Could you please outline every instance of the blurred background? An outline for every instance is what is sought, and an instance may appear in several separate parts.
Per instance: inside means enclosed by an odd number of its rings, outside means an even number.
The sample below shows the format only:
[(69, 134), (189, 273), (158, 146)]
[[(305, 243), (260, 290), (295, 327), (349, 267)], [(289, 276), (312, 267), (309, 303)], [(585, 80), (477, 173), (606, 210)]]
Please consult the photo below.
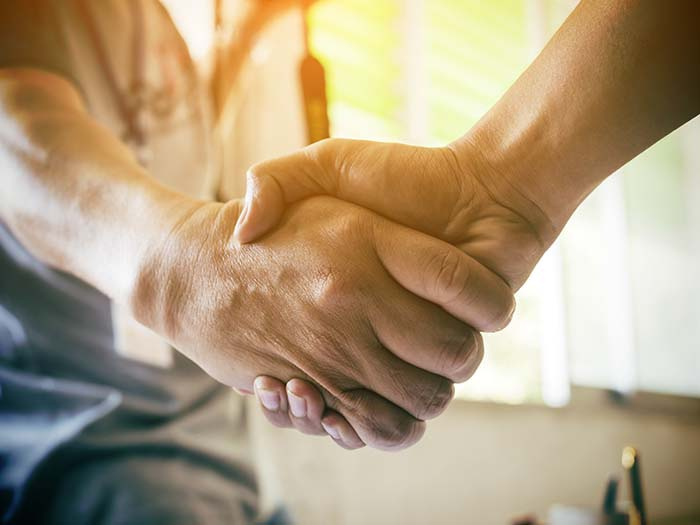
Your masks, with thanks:
[[(700, 514), (700, 266), (700, 122), (696, 119), (652, 147), (605, 182), (581, 207), (518, 296), (518, 308), (512, 324), (502, 333), (487, 336), (485, 362), (471, 381), (459, 387), (459, 398), (441, 418), (432, 422), (422, 443), (398, 455), (366, 450), (348, 454), (325, 441), (274, 429), (250, 406), (264, 496), (269, 505), (282, 500), (301, 524), (503, 524), (516, 514), (536, 512), (543, 516), (551, 503), (598, 505), (608, 474), (620, 471), (620, 451), (625, 444), (638, 444), (644, 457), (644, 480), (651, 518)], [(425, 145), (445, 144), (463, 134), (492, 106), (535, 56), (577, 3), (569, 0), (321, 0), (307, 15), (311, 49), (326, 67), (331, 127), (333, 136), (408, 142)], [(226, 145), (226, 172), (240, 173), (252, 162), (305, 145), (297, 69), (303, 50), (302, 15), (295, 13), (276, 23), (257, 45), (238, 94), (235, 116)], [(194, 55), (205, 54), (213, 35), (206, 33), (207, 11), (184, 0), (168, 2), (175, 18), (188, 19), (182, 26)], [(228, 189), (232, 196), (243, 191), (233, 176)]]

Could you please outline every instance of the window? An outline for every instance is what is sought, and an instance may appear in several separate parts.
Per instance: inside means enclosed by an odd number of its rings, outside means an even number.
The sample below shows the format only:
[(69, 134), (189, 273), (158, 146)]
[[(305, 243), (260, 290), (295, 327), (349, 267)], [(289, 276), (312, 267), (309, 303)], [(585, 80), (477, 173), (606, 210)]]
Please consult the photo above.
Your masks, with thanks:
[[(700, 126), (693, 122), (657, 144), (604, 183), (576, 213), (559, 241), (552, 247), (518, 295), (518, 309), (512, 324), (502, 333), (486, 336), (487, 354), (481, 370), (458, 391), (463, 397), (511, 402), (541, 401), (554, 405), (567, 403), (570, 383), (629, 391), (636, 389), (700, 396), (700, 305), (695, 299), (700, 291), (700, 205), (700, 178)], [(566, 0), (325, 0), (313, 8), (310, 17), (312, 51), (324, 62), (328, 73), (329, 107), (333, 135), (438, 145), (455, 139), (475, 123), (514, 81), (576, 4)]]

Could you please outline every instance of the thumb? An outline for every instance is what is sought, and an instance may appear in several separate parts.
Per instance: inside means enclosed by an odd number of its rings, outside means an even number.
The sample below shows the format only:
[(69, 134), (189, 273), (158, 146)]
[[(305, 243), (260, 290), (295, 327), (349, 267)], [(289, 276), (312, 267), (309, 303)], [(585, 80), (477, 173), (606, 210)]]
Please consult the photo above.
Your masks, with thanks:
[(399, 284), (412, 293), (442, 307), (447, 312), (480, 331), (491, 332), (500, 330), (508, 324), (516, 307), (512, 291), (501, 278), (457, 248), (447, 243), (424, 234), (392, 223), (378, 217), (375, 241), (376, 252), (384, 267)]
[(324, 169), (316, 154), (318, 144), (283, 157), (259, 163), (248, 169), (245, 202), (234, 231), (234, 238), (241, 243), (251, 242), (268, 232), (278, 224), (288, 204), (316, 195), (325, 194), (334, 194), (336, 185), (335, 180), (337, 176), (333, 172)]

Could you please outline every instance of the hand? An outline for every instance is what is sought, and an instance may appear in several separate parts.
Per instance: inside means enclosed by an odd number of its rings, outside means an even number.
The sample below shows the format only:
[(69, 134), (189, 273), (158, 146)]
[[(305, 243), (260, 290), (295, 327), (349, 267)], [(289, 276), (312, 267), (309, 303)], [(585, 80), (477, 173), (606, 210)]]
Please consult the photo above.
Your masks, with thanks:
[[(316, 194), (329, 194), (374, 210), (391, 219), (441, 238), (457, 246), (497, 273), (515, 290), (521, 286), (555, 235), (546, 216), (513, 185), (489, 169), (489, 165), (476, 154), (465, 156), (451, 148), (422, 148), (403, 145), (332, 139), (316, 144), (292, 155), (256, 165), (249, 171), (246, 207), (241, 216), (235, 235), (244, 242), (252, 241), (273, 228), (287, 204)], [(263, 406), (263, 413), (276, 426), (294, 426), (303, 432), (318, 428), (318, 418), (311, 417), (323, 412), (322, 406), (307, 418), (299, 419), (290, 414), (271, 413)], [(306, 404), (315, 404), (319, 399), (312, 386), (299, 381), (293, 386), (307, 397)], [(285, 396), (284, 384), (270, 376), (257, 379)], [(333, 420), (343, 436), (350, 436), (344, 444), (349, 447), (355, 442), (346, 422)]]
[(418, 440), (424, 431), (424, 420), (437, 416), (452, 398), (452, 382), (467, 379), (481, 360), (482, 340), (474, 330), (497, 329), (506, 322), (514, 305), (512, 294), (503, 281), (451, 245), (393, 223), (359, 207), (326, 197), (313, 199), (293, 207), (283, 217), (280, 227), (258, 244), (240, 245), (231, 240), (240, 202), (198, 204), (185, 214), (176, 229), (150, 253), (133, 303), (138, 320), (158, 331), (214, 378), (230, 386), (251, 391), (255, 377), (262, 374), (285, 380), (300, 378), (320, 386), (325, 404), (346, 418), (363, 442), (380, 449), (404, 448)]
[(251, 242), (272, 229), (278, 222), (287, 205), (314, 195), (330, 195), (372, 210), (394, 221), (442, 239), (458, 247), (499, 275), (515, 290), (521, 286), (558, 232), (536, 203), (524, 196), (528, 193), (503, 174), (496, 173), (474, 147), (462, 146), (460, 152), (454, 147), (428, 148), (397, 144), (329, 138), (288, 156), (255, 165), (249, 170), (245, 208), (241, 214), (235, 233), (240, 242)]
[[(255, 379), (255, 394), (268, 421), (280, 428), (295, 428), (305, 434), (318, 435), (329, 435), (334, 442), (343, 448), (351, 450), (366, 446), (353, 428), (343, 416), (336, 412), (327, 409), (322, 395), (317, 388), (307, 381), (295, 378), (290, 380), (286, 384), (277, 379), (266, 376), (261, 376)], [(276, 396), (272, 399), (281, 400), (277, 407), (273, 409), (265, 406), (266, 400), (272, 395)], [(247, 392), (238, 392), (242, 394)]]

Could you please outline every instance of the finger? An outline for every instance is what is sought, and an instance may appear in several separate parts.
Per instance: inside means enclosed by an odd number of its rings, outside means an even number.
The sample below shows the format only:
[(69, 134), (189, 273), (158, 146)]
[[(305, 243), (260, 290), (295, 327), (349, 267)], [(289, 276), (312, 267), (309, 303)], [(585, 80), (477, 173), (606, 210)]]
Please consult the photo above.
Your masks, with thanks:
[[(454, 397), (454, 385), (450, 380), (407, 363), (383, 346), (376, 340), (359, 344), (370, 345), (361, 352), (351, 348), (345, 348), (333, 354), (330, 350), (323, 360), (310, 365), (307, 371), (311, 377), (317, 378), (317, 382), (336, 398), (342, 401), (345, 394), (364, 389), (371, 391), (397, 409), (403, 411), (416, 420), (425, 420), (435, 418), (445, 410)], [(371, 359), (358, 359), (348, 363), (344, 356), (362, 354), (370, 355)], [(333, 372), (333, 365), (339, 368)], [(338, 378), (338, 373), (342, 373), (342, 378)], [(345, 363), (341, 369), (340, 362)], [(351, 420), (353, 427), (357, 428)], [(346, 412), (340, 411), (346, 416)]]
[(332, 410), (328, 410), (321, 421), (322, 426), (328, 435), (340, 446), (349, 450), (352, 450), (364, 447), (365, 443), (360, 438), (352, 427), (342, 415)]
[[(318, 389), (310, 382), (296, 378), (289, 381), (286, 386), (290, 410), (290, 418), (297, 429), (307, 434), (328, 435), (341, 446), (351, 450), (366, 446), (352, 427), (342, 415), (332, 410), (327, 410), (322, 396)], [(299, 401), (305, 402), (303, 406)], [(297, 401), (293, 400), (296, 396)]]
[[(376, 335), (384, 347), (402, 360), (419, 368), (447, 378), (454, 382), (463, 382), (470, 378), (478, 367), (483, 357), (483, 340), (480, 334), (439, 307), (423, 299), (417, 297), (394, 283), (396, 290), (391, 294), (377, 297), (377, 305), (368, 313)], [(383, 301), (380, 297), (390, 296), (392, 301)]]
[(275, 426), (282, 428), (291, 428), (293, 425), (288, 414), (288, 406), (285, 387), (284, 383), (272, 377), (266, 376), (258, 376), (254, 382), (254, 392), (256, 397), (267, 420)]
[[(333, 432), (337, 426), (337, 431), (341, 437), (340, 441), (333, 439), (339, 444), (348, 448), (357, 448), (365, 444), (381, 450), (401, 450), (415, 444), (425, 432), (425, 423), (414, 418), (400, 408), (373, 392), (361, 388), (352, 391), (342, 392), (338, 398), (325, 390), (325, 405), (332, 408), (325, 411), (324, 417), (336, 413), (326, 424)], [(294, 426), (288, 412), (289, 406), (286, 400), (285, 384), (276, 379), (268, 376), (260, 376), (255, 379), (254, 390), (264, 414), (270, 423), (281, 428), (289, 428)], [(294, 385), (295, 389), (300, 386), (298, 379)], [(324, 434), (329, 432), (324, 428)]]
[(370, 390), (361, 389), (339, 392), (339, 396), (326, 396), (326, 403), (331, 409), (340, 413), (352, 427), (361, 441), (376, 449), (394, 451), (405, 449), (419, 441), (425, 431), (425, 422), (412, 417), (403, 410)]
[(292, 423), (296, 429), (305, 434), (320, 435), (325, 435), (326, 433), (321, 424), (321, 419), (325, 409), (325, 403), (321, 394), (317, 388), (311, 383), (302, 379), (294, 378), (287, 382), (286, 387), (286, 393), (289, 409), (289, 416)]
[[(331, 393), (331, 389), (321, 388), (322, 393), (326, 406), (342, 415), (354, 431), (360, 441), (374, 448), (385, 450), (401, 450), (410, 446), (419, 441), (425, 430), (425, 423), (417, 419), (376, 393), (361, 388), (345, 391), (338, 391), (338, 396)], [(254, 381), (254, 391), (266, 418), (273, 425), (282, 428), (294, 427), (289, 412), (289, 407), (284, 383), (270, 376), (258, 376)], [(348, 442), (353, 448), (356, 444), (352, 433), (348, 433), (347, 429), (341, 429), (348, 438)], [(306, 383), (312, 381), (307, 378)]]
[(378, 217), (375, 223), (375, 249), (383, 265), (400, 285), (419, 296), (440, 306), (445, 310), (480, 331), (496, 331), (508, 324), (515, 307), (515, 301), (511, 290), (501, 278), (455, 247), (445, 242)]
[[(450, 172), (446, 173), (440, 168), (436, 170), (427, 169), (434, 148), (419, 148), (414, 146), (345, 139), (325, 139), (287, 156), (257, 164), (248, 171), (244, 212), (239, 217), (234, 236), (241, 243), (251, 242), (277, 225), (287, 205), (317, 195), (330, 195), (374, 211), (397, 222), (443, 238), (447, 233), (442, 219), (431, 223), (433, 209), (437, 214), (454, 208), (459, 200), (459, 190), (450, 191), (454, 182)], [(407, 174), (406, 159), (417, 162), (420, 168)], [(425, 192), (436, 188), (444, 191), (431, 191), (430, 202), (418, 202)], [(396, 184), (410, 175), (410, 184)]]
[(335, 176), (333, 172), (321, 168), (313, 153), (322, 145), (318, 144), (298, 151), (287, 156), (266, 161), (255, 165), (249, 169), (247, 175), (245, 205), (238, 219), (234, 232), (234, 238), (241, 243), (251, 242), (273, 228), (279, 221), (287, 205), (314, 195), (333, 194)]
[[(339, 440), (331, 435), (337, 443), (345, 448), (354, 449), (366, 444), (382, 450), (400, 450), (412, 445), (422, 437), (425, 427), (425, 423), (412, 417), (408, 413), (374, 392), (359, 388), (351, 391), (341, 392), (338, 398), (325, 389), (321, 390), (308, 380), (291, 379), (291, 389), (309, 402), (306, 416), (320, 425), (324, 434), (329, 433), (325, 426), (340, 436)], [(292, 423), (304, 419), (292, 417), (290, 407), (290, 419)], [(274, 380), (276, 388), (279, 384), (278, 380)], [(317, 412), (322, 408), (321, 415)], [(290, 389), (288, 384), (287, 395)]]

